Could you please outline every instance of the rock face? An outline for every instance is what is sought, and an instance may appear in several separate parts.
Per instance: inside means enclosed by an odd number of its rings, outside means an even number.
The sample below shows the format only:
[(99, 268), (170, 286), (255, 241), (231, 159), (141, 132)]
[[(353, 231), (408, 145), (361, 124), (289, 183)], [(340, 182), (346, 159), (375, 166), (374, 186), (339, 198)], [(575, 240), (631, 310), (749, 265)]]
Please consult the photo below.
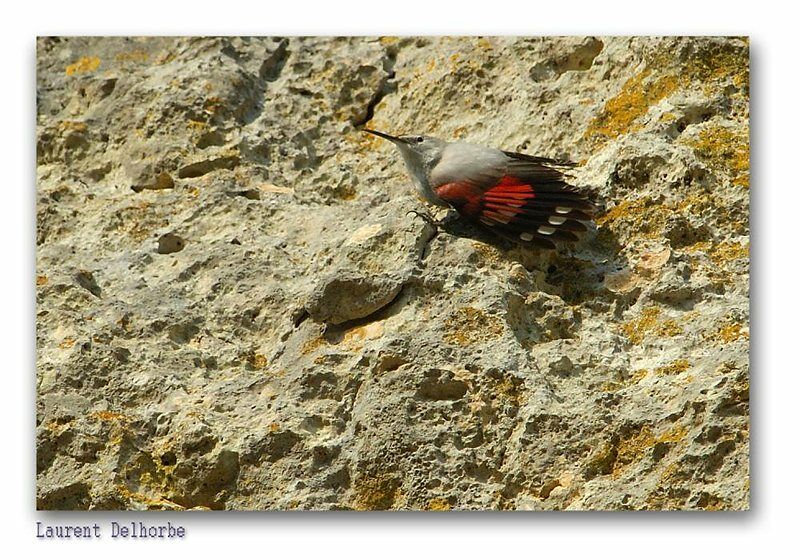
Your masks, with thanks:
[[(739, 38), (41, 38), (38, 44), (37, 189), (37, 500), (40, 509), (747, 509), (749, 504), (749, 238), (749, 43)], [(596, 226), (580, 244), (553, 252), (504, 247), (435, 231), (407, 211), (423, 209), (391, 144), (357, 131), (364, 124), (381, 131), (426, 133), (579, 162), (575, 179), (601, 207)]]

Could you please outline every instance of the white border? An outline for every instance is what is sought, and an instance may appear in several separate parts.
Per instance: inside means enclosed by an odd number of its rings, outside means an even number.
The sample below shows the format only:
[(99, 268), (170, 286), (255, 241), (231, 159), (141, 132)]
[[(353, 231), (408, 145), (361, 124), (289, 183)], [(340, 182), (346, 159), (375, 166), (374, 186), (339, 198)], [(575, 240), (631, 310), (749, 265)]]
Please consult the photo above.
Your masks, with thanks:
[[(449, 557), (600, 558), (749, 558), (782, 547), (777, 557), (792, 555), (798, 493), (796, 418), (799, 368), (796, 356), (798, 310), (796, 229), (799, 188), (797, 174), (798, 43), (795, 18), (785, 3), (669, 1), (663, 3), (594, 1), (526, 2), (340, 1), (259, 2), (138, 0), (134, 2), (38, 2), (6, 7), (2, 44), (3, 97), (2, 172), (2, 219), (5, 262), (2, 287), (8, 307), (2, 323), (5, 375), (3, 489), (6, 496), (2, 538), (22, 553), (57, 555), (61, 558), (134, 557), (152, 553), (199, 557), (235, 555), (282, 559), (302, 556), (364, 558), (423, 556)], [(404, 34), (408, 35), (493, 34), (546, 35), (571, 34), (670, 34), (751, 35), (752, 54), (752, 394), (752, 511), (748, 513), (474, 514), (376, 514), (222, 513), (162, 516), (184, 524), (190, 533), (185, 542), (123, 544), (106, 539), (98, 542), (43, 542), (35, 540), (35, 520), (56, 522), (57, 516), (34, 512), (33, 380), (34, 294), (35, 36), (52, 34), (265, 35)], [(103, 519), (131, 520), (139, 517), (125, 513)]]

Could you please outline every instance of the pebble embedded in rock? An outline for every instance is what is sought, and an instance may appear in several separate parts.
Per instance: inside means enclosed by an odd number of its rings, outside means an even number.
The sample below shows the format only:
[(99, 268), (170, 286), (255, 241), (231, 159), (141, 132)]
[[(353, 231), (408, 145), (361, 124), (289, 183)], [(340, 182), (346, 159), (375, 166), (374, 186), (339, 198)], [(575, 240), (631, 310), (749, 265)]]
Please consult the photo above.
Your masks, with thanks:
[(185, 240), (181, 237), (172, 233), (162, 235), (159, 239), (157, 251), (160, 254), (171, 254), (183, 250), (186, 244)]

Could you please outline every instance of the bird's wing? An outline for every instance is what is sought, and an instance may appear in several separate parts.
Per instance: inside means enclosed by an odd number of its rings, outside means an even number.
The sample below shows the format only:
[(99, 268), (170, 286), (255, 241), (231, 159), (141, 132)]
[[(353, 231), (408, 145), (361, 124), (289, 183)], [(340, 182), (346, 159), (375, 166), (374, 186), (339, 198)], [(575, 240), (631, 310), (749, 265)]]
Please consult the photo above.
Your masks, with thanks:
[(564, 182), (563, 170), (577, 166), (572, 162), (547, 158), (512, 152), (503, 152), (507, 159), (507, 173), (516, 177), (528, 179), (535, 182)]
[(458, 142), (448, 144), (444, 149), (440, 159), (431, 172), (430, 180), (433, 187), (453, 182), (469, 182), (479, 186), (489, 187), (499, 181), (505, 173), (509, 159), (504, 153), (499, 150), (469, 143)]
[[(519, 154), (499, 152), (505, 159), (498, 174), (497, 165), (483, 166), (480, 174), (467, 175), (451, 173), (446, 176), (451, 181), (434, 185), (435, 192), (443, 200), (452, 206), (464, 217), (478, 222), (505, 237), (550, 248), (554, 248), (556, 242), (578, 241), (577, 234), (587, 229), (583, 221), (590, 221), (596, 208), (574, 187), (568, 184), (559, 166), (565, 166), (563, 162)], [(487, 174), (486, 167), (493, 171)], [(480, 167), (479, 162), (472, 165)]]

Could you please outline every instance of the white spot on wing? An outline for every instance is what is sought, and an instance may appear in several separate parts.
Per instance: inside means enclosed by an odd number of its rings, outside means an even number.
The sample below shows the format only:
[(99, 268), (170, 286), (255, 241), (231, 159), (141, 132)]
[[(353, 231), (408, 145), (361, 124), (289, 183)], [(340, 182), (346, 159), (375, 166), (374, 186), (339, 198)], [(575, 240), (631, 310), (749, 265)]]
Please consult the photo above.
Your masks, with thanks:
[(548, 220), (548, 222), (552, 225), (561, 225), (565, 223), (566, 222), (566, 218), (565, 217), (557, 216), (550, 216)]
[(555, 228), (547, 226), (540, 226), (537, 230), (538, 233), (545, 235), (549, 235), (553, 234), (556, 230)]
[(533, 236), (531, 233), (525, 232), (520, 234), (520, 238), (525, 241), (531, 241), (533, 240)]
[(555, 210), (557, 214), (567, 214), (571, 212), (573, 208), (569, 207), (557, 206)]

